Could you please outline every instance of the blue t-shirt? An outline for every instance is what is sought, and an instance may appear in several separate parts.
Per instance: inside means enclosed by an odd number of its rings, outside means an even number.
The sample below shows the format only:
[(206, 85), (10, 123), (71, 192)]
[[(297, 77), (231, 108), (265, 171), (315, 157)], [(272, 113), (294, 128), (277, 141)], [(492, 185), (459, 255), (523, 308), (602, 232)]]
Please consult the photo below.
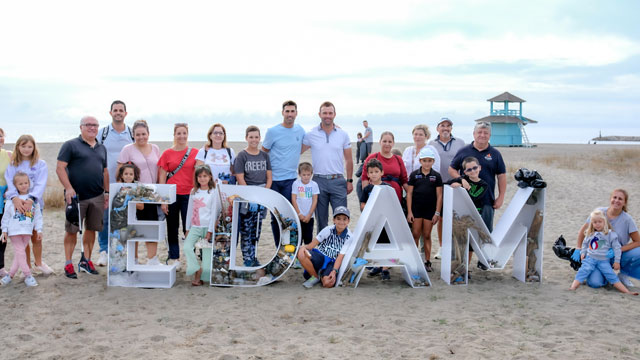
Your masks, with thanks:
[(478, 159), (481, 169), (479, 177), (489, 184), (489, 192), (492, 200), (495, 200), (495, 191), (496, 177), (497, 175), (506, 173), (506, 167), (500, 152), (490, 145), (485, 150), (481, 151), (477, 150), (474, 146), (474, 141), (472, 143), (460, 149), (452, 161), (450, 165), (452, 168), (460, 172), (463, 160), (467, 157), (472, 156)]
[(286, 128), (281, 123), (268, 129), (263, 142), (263, 147), (269, 151), (270, 158), (272, 169), (272, 176), (274, 181), (279, 181), (293, 179), (297, 178), (297, 169), (305, 131), (300, 125), (296, 124), (291, 128)]

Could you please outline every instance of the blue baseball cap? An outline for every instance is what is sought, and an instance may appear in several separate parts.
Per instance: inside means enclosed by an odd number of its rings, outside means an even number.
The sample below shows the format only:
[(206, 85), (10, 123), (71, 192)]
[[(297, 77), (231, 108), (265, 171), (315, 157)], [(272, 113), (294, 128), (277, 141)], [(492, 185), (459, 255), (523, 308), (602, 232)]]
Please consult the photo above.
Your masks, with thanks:
[(420, 151), (419, 155), (419, 159), (429, 158), (434, 159), (435, 159), (435, 154), (433, 150), (429, 147), (425, 147)]

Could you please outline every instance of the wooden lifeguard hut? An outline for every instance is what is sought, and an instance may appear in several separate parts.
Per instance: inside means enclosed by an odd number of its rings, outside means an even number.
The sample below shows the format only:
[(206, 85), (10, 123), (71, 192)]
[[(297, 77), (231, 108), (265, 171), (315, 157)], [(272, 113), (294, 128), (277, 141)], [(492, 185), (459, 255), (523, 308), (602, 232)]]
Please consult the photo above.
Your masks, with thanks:
[[(529, 123), (537, 123), (537, 121), (522, 116), (522, 103), (526, 101), (508, 92), (505, 92), (486, 101), (490, 101), (490, 115), (474, 121), (477, 122), (488, 122), (492, 124), (491, 138), (490, 142), (492, 146), (527, 147), (532, 146), (523, 127)], [(519, 109), (509, 109), (509, 103), (519, 103)], [(503, 103), (503, 109), (496, 109), (493, 103)]]

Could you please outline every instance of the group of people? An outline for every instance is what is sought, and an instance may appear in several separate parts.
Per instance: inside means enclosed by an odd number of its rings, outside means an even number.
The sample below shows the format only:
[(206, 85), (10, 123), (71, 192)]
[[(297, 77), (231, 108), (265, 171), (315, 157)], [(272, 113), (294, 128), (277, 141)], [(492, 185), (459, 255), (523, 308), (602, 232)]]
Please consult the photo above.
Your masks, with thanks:
[[(82, 234), (84, 256), (77, 265), (78, 270), (91, 274), (99, 274), (91, 259), (97, 232), (99, 247), (98, 267), (107, 265), (109, 208), (109, 183), (176, 184), (176, 201), (168, 206), (137, 205), (137, 218), (154, 221), (166, 216), (168, 240), (167, 264), (180, 262), (179, 231), (182, 222), (187, 275), (194, 275), (193, 285), (202, 285), (201, 270), (194, 252), (195, 242), (201, 238), (211, 239), (219, 211), (216, 184), (267, 187), (279, 193), (291, 202), (300, 219), (303, 244), (298, 253), (299, 264), (305, 269), (305, 288), (321, 283), (326, 287), (333, 286), (344, 252), (352, 238), (348, 225), (351, 215), (347, 207), (347, 195), (354, 190), (354, 165), (350, 139), (347, 133), (335, 124), (336, 108), (330, 101), (319, 106), (320, 124), (307, 131), (295, 123), (298, 111), (295, 101), (285, 101), (282, 105), (282, 122), (268, 129), (263, 140), (259, 127), (249, 126), (245, 131), (246, 148), (237, 154), (228, 146), (226, 128), (220, 123), (210, 126), (204, 147), (195, 150), (188, 145), (189, 128), (187, 123), (175, 123), (173, 145), (162, 153), (157, 145), (149, 143), (150, 128), (146, 120), (136, 120), (130, 128), (125, 122), (127, 111), (124, 101), (115, 100), (110, 107), (111, 123), (101, 128), (95, 116), (85, 116), (80, 121), (80, 136), (63, 143), (57, 158), (56, 173), (63, 186), (66, 204), (79, 203), (80, 224), (66, 220), (64, 241), (65, 257), (64, 274), (71, 279), (77, 276), (72, 257), (80, 227), (84, 227)], [(488, 229), (492, 232), (494, 211), (503, 205), (506, 188), (506, 168), (500, 152), (489, 144), (491, 124), (478, 122), (473, 131), (473, 143), (467, 144), (452, 135), (453, 121), (443, 117), (436, 126), (438, 134), (432, 141), (428, 125), (416, 125), (412, 131), (413, 144), (400, 153), (395, 148), (394, 133), (387, 131), (380, 133), (380, 152), (371, 153), (372, 130), (364, 120), (365, 132), (358, 146), (362, 169), (358, 188), (361, 211), (375, 186), (390, 186), (394, 190), (410, 224), (416, 245), (423, 238), (426, 270), (431, 271), (431, 231), (435, 224), (442, 245), (442, 222), (440, 218), (443, 184), (465, 187)], [(0, 187), (7, 201), (3, 209), (0, 274), (3, 284), (8, 284), (20, 268), (28, 286), (38, 285), (31, 274), (29, 243), (32, 244), (36, 268), (47, 275), (53, 271), (42, 261), (42, 222), (43, 196), (47, 181), (47, 165), (39, 157), (35, 140), (29, 135), (20, 136), (12, 153), (2, 149), (4, 132), (0, 139)], [(244, 266), (259, 266), (256, 249), (266, 211), (258, 204), (245, 204), (240, 212), (239, 224)], [(628, 237), (617, 235), (622, 246), (621, 267), (623, 276), (640, 277), (640, 256), (635, 251), (640, 239), (632, 219), (624, 220)], [(4, 245), (8, 237), (15, 246), (15, 260), (9, 272), (4, 269)], [(156, 243), (148, 242), (146, 264), (160, 264)], [(277, 247), (280, 238), (277, 220), (272, 214), (271, 225)], [(626, 213), (615, 209), (608, 214), (613, 230), (620, 231), (611, 219)], [(590, 286), (604, 285), (604, 279), (591, 274)], [(388, 269), (374, 269), (371, 273), (389, 279)], [(300, 155), (311, 150), (312, 161), (300, 163)], [(328, 224), (330, 205), (333, 210), (333, 225)], [(628, 196), (617, 196), (618, 202), (626, 203)], [(377, 242), (384, 242), (384, 233)]]

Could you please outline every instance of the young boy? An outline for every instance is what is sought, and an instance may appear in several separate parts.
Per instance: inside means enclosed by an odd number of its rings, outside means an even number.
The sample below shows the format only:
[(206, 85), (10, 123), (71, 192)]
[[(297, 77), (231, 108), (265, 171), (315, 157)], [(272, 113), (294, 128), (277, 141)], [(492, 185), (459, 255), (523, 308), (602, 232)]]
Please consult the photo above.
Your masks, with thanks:
[(464, 176), (452, 179), (447, 183), (454, 188), (462, 186), (466, 189), (473, 202), (485, 223), (488, 224), (489, 219), (483, 216), (483, 209), (487, 206), (492, 207), (493, 205), (488, 189), (488, 183), (479, 177), (481, 167), (478, 161), (475, 157), (466, 157), (462, 163), (462, 168), (465, 175)]
[(298, 215), (301, 224), (300, 235), (305, 245), (310, 243), (313, 239), (314, 213), (317, 205), (318, 197), (320, 191), (317, 183), (311, 179), (313, 174), (313, 166), (308, 162), (302, 162), (298, 167), (298, 172), (300, 179), (296, 180), (292, 185), (291, 194), (292, 204)]
[[(366, 169), (369, 180), (369, 184), (362, 190), (362, 195), (360, 198), (360, 210), (363, 210), (375, 185), (392, 186), (389, 184), (382, 181), (382, 176), (384, 175), (383, 166), (379, 160), (372, 158), (367, 163)], [(375, 267), (369, 272), (368, 276), (374, 276), (381, 274), (382, 280), (390, 280), (390, 273), (388, 268)], [(378, 239), (377, 243), (389, 243), (389, 239), (385, 229), (383, 228)]]
[(431, 244), (431, 232), (432, 228), (440, 219), (440, 211), (442, 207), (442, 201), (443, 183), (440, 175), (436, 170), (432, 169), (435, 159), (435, 153), (430, 147), (424, 147), (419, 154), (419, 159), (421, 167), (410, 174), (408, 182), (407, 197), (407, 211), (408, 209), (407, 221), (412, 224), (412, 234), (417, 247), (421, 234), (424, 240), (425, 268), (428, 272), (432, 272), (432, 263), (430, 262)]
[[(255, 126), (248, 126), (245, 133), (245, 138), (247, 142), (247, 147), (238, 154), (234, 164), (234, 175), (236, 176), (238, 185), (260, 186), (270, 188), (272, 183), (272, 171), (269, 156), (269, 154), (259, 149), (258, 147), (261, 137), (259, 128)], [(248, 267), (261, 266), (256, 256), (256, 248), (261, 234), (262, 220), (266, 215), (266, 208), (254, 203), (245, 203), (240, 209), (240, 219), (239, 223), (241, 239), (241, 247), (244, 265)]]
[(348, 209), (342, 205), (334, 209), (333, 225), (329, 225), (319, 232), (310, 244), (301, 246), (297, 255), (300, 262), (305, 270), (304, 276), (307, 280), (302, 284), (306, 288), (311, 288), (319, 282), (322, 282), (323, 287), (328, 288), (335, 286), (337, 280), (337, 276), (346, 250), (351, 244), (353, 240), (353, 236), (348, 227), (350, 219), (350, 213)]
[[(472, 201), (484, 222), (487, 227), (490, 228), (491, 219), (488, 212), (483, 209), (493, 207), (493, 202), (488, 190), (489, 184), (479, 177), (481, 167), (478, 160), (474, 157), (470, 156), (463, 159), (462, 165), (462, 169), (465, 175), (457, 178), (452, 179), (447, 183), (454, 188), (462, 186), (466, 189)], [(478, 260), (477, 267), (483, 270), (487, 270), (487, 267)], [(469, 261), (471, 258), (474, 250), (469, 245)]]

